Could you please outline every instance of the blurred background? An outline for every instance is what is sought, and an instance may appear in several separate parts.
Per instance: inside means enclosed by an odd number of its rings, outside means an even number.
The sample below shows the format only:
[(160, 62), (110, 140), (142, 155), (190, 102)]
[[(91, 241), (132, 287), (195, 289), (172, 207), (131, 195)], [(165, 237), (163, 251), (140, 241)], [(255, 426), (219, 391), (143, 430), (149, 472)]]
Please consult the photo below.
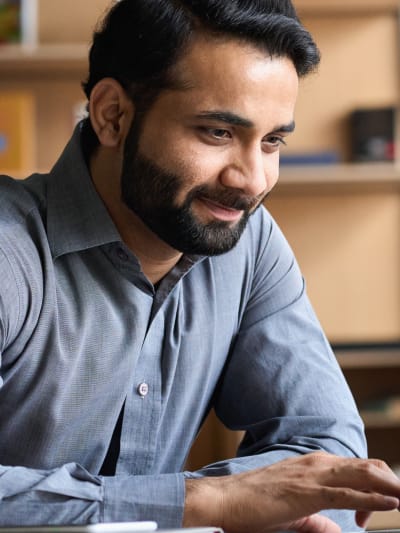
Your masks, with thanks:
[[(400, 470), (400, 178), (398, 130), (399, 82), (399, 26), (400, 0), (293, 0), (303, 22), (316, 39), (322, 54), (320, 71), (302, 81), (296, 116), (296, 131), (282, 153), (280, 182), (265, 204), (281, 226), (295, 252), (306, 279), (309, 295), (351, 387), (365, 422), (370, 455), (385, 459), (395, 470)], [(109, 4), (108, 0), (0, 0), (0, 171), (22, 178), (32, 172), (49, 170), (67, 142), (76, 123), (85, 113), (85, 100), (79, 84), (86, 76), (88, 46), (95, 22)], [(226, 431), (211, 414), (186, 465), (193, 468), (233, 454), (241, 436)], [(399, 513), (377, 514), (369, 528), (400, 526)]]

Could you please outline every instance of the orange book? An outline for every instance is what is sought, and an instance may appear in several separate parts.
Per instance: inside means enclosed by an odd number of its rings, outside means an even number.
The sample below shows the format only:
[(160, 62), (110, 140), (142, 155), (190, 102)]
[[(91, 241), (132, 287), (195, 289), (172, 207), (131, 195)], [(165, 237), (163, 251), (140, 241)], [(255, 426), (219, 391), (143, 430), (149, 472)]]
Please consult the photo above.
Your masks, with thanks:
[(20, 176), (31, 172), (35, 164), (35, 110), (34, 95), (28, 92), (16, 91), (0, 91), (0, 173), (13, 174)]

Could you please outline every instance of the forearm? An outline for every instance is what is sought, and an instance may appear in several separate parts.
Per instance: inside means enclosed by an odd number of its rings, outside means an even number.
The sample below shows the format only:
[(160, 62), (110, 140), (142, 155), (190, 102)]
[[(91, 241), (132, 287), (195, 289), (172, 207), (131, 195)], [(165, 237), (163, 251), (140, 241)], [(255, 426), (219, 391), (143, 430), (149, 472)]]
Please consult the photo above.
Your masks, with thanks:
[(185, 503), (183, 521), (183, 527), (216, 526), (223, 527), (223, 509), (222, 492), (219, 485), (219, 478), (205, 478), (199, 479), (186, 479), (185, 484)]

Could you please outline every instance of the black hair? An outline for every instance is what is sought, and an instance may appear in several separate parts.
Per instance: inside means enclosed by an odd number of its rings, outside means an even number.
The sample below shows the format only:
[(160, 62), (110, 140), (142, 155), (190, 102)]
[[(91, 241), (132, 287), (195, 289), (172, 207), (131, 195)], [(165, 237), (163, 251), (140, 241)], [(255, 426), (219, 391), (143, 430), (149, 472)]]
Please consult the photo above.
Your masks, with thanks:
[[(288, 57), (292, 61), (300, 78), (315, 69), (319, 62), (319, 51), (309, 32), (302, 26), (291, 0), (120, 0), (115, 2), (94, 34), (89, 57), (89, 76), (82, 85), (87, 98), (97, 82), (106, 77), (113, 77), (126, 89), (138, 107), (147, 108), (162, 89), (172, 86), (175, 81), (171, 75), (172, 68), (198, 33), (205, 33), (216, 37), (240, 39), (263, 49), (268, 55), (276, 57)], [(85, 125), (86, 139), (94, 148), (97, 139), (87, 118)]]

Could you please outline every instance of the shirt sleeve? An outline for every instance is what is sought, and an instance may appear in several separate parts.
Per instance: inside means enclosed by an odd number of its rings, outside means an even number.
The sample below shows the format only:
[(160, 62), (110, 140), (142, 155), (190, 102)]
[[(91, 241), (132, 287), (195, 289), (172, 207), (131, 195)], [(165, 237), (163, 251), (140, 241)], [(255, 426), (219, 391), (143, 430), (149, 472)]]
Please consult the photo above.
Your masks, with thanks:
[[(271, 229), (264, 243), (260, 245), (255, 267), (252, 286), (237, 338), (218, 390), (214, 406), (218, 416), (228, 428), (245, 432), (236, 458), (210, 465), (197, 472), (187, 473), (188, 477), (230, 474), (268, 465), (291, 456), (321, 450), (343, 456), (366, 456), (366, 445), (363, 426), (350, 390), (307, 297), (303, 278), (290, 248), (274, 221), (267, 226)], [(352, 513), (340, 511), (330, 514), (345, 530), (356, 530)]]
[[(15, 335), (15, 333), (19, 326), (20, 320), (20, 307), (19, 292), (16, 279), (15, 279), (13, 266), (10, 261), (9, 255), (3, 250), (0, 242), (0, 277), (1, 281), (0, 290), (0, 367), (1, 365), (1, 355), (5, 346), (11, 342)], [(0, 385), (2, 383), (0, 374)]]
[(92, 475), (79, 465), (71, 463), (56, 469), (47, 471), (18, 467), (10, 467), (0, 466), (0, 526), (82, 524), (121, 521), (155, 520), (160, 528), (172, 528), (181, 526), (184, 498), (184, 479), (182, 474), (168, 474), (149, 476), (126, 476), (104, 477)]
[[(181, 527), (184, 503), (184, 474), (169, 474), (149, 476), (126, 476), (104, 477), (93, 475), (77, 463), (69, 463), (54, 469), (42, 470), (17, 466), (0, 466), (0, 526), (83, 524), (104, 522), (121, 521), (155, 520), (161, 528), (174, 528)], [(32, 282), (33, 276), (29, 279), (30, 283), (25, 282), (23, 276), (30, 277), (21, 264), (29, 265), (29, 261), (24, 261), (24, 254), (14, 254), (10, 244), (3, 235), (0, 251), (0, 388), (3, 384), (1, 366), (3, 349), (14, 342), (20, 342), (19, 332), (31, 319), (20, 310), (28, 308), (31, 300), (27, 287), (36, 287)]]

